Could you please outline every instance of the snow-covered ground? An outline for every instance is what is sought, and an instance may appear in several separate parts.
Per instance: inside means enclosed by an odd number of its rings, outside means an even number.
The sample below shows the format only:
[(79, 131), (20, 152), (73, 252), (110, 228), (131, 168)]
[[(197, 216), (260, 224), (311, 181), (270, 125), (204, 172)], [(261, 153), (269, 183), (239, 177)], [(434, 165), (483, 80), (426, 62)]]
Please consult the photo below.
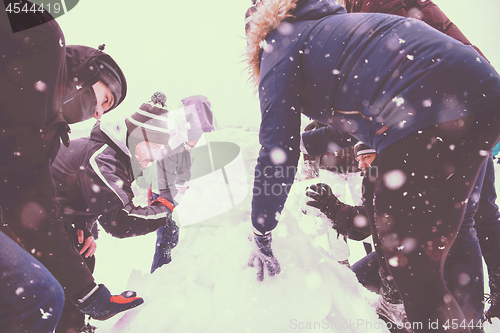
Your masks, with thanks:
[[(388, 332), (386, 326), (377, 316), (372, 305), (377, 297), (362, 287), (349, 269), (337, 263), (346, 252), (342, 241), (337, 239), (324, 219), (313, 214), (304, 215), (304, 187), (318, 180), (295, 182), (278, 226), (273, 233), (273, 250), (282, 267), (282, 272), (273, 278), (266, 275), (264, 282), (257, 282), (255, 269), (247, 266), (252, 247), (249, 215), (253, 169), (259, 148), (257, 132), (234, 128), (226, 128), (210, 134), (212, 140), (236, 143), (241, 149), (248, 181), (240, 186), (240, 194), (247, 193), (244, 200), (228, 211), (202, 222), (180, 228), (180, 242), (173, 252), (173, 261), (157, 270), (154, 274), (149, 274), (156, 238), (155, 233), (129, 239), (115, 239), (101, 231), (98, 243), (95, 278), (98, 283), (103, 283), (115, 294), (127, 289), (134, 290), (146, 300), (143, 305), (103, 322), (91, 321), (99, 333), (112, 332), (215, 332), (219, 333), (230, 332)], [(350, 263), (354, 262), (362, 256), (364, 251), (360, 242), (350, 242)], [(196, 210), (199, 204), (195, 194), (188, 196), (189, 188), (180, 204)], [(500, 321), (496, 319), (492, 325), (486, 324), (486, 332), (491, 333), (500, 331)], [(360, 199), (347, 191), (339, 196), (346, 201), (355, 201)], [(350, 183), (361, 181), (358, 177), (351, 179)], [(219, 197), (213, 196), (209, 199), (216, 203)]]

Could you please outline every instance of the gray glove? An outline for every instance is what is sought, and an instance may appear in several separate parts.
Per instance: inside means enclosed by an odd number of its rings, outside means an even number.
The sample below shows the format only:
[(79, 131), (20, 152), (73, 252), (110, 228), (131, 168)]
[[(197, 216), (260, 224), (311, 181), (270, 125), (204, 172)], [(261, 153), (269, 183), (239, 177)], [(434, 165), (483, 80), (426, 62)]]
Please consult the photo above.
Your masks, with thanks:
[(270, 232), (269, 234), (262, 236), (254, 234), (254, 239), (256, 246), (252, 253), (249, 261), (247, 266), (255, 267), (255, 260), (257, 260), (257, 277), (258, 281), (263, 281), (264, 277), (264, 263), (267, 268), (268, 274), (269, 276), (273, 276), (280, 273), (281, 269), (279, 263), (273, 254), (271, 247), (272, 237)]

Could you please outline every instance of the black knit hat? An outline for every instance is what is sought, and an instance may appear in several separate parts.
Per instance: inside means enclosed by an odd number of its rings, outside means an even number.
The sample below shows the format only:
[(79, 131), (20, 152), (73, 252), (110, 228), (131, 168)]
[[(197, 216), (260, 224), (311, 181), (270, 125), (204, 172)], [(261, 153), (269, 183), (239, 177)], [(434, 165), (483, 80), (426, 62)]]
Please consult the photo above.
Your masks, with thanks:
[(362, 142), (359, 142), (355, 145), (354, 150), (356, 157), (360, 155), (368, 154), (377, 153), (376, 150), (375, 150), (371, 148), (367, 145)]
[(137, 141), (147, 141), (162, 144), (167, 144), (170, 136), (167, 122), (168, 118), (168, 111), (165, 104), (166, 100), (166, 96), (162, 92), (157, 92), (151, 97), (151, 101), (140, 106), (138, 111), (125, 120), (127, 128), (127, 142), (130, 138), (134, 138)]

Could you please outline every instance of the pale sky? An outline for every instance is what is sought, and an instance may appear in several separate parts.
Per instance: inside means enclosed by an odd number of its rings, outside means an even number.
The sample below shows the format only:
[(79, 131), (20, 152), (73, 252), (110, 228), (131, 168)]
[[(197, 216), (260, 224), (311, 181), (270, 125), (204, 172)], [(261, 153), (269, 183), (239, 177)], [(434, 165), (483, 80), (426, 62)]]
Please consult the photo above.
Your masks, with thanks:
[[(180, 98), (198, 94), (206, 95), (212, 103), (214, 113), (219, 125), (257, 129), (260, 121), (260, 111), (253, 87), (249, 82), (242, 56), (246, 43), (244, 39), (244, 14), (251, 0), (220, 0), (216, 1), (196, 0), (183, 1), (147, 0), (130, 2), (113, 0), (81, 0), (75, 8), (58, 19), (65, 35), (67, 44), (80, 44), (95, 47), (102, 43), (106, 44), (106, 50), (122, 68), (128, 80), (128, 94), (122, 105), (110, 115), (123, 114), (131, 114), (156, 91), (163, 91), (167, 96), (167, 107), (176, 108)], [(434, 0), (474, 45), (478, 46), (496, 68), (500, 68), (500, 48), (499, 43), (500, 21), (497, 16), (500, 11), (500, 0)], [(78, 130), (78, 125), (72, 125), (73, 130)], [(88, 123), (79, 126), (88, 127)]]

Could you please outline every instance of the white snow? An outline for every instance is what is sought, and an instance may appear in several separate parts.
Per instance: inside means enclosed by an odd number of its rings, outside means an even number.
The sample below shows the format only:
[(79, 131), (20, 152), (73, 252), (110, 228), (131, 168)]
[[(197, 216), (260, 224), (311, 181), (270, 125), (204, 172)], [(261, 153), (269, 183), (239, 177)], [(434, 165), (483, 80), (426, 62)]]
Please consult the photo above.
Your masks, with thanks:
[[(322, 170), (318, 179), (304, 180), (299, 170), (298, 181), (294, 184), (277, 228), (273, 232), (273, 250), (283, 271), (275, 277), (266, 276), (263, 282), (257, 282), (255, 269), (247, 266), (253, 244), (251, 240), (250, 204), (253, 169), (259, 148), (257, 132), (228, 128), (211, 133), (218, 139), (238, 144), (242, 152), (248, 179), (248, 195), (238, 206), (207, 220), (180, 228), (180, 241), (172, 253), (173, 261), (157, 270), (153, 275), (149, 274), (156, 238), (156, 233), (128, 239), (115, 239), (101, 231), (97, 243), (95, 279), (99, 283), (103, 283), (116, 295), (125, 290), (133, 290), (146, 301), (143, 305), (103, 322), (92, 320), (91, 324), (97, 326), (99, 333), (112, 332), (295, 332), (325, 331), (332, 332), (388, 332), (384, 323), (378, 318), (372, 305), (378, 297), (362, 287), (348, 268), (337, 263), (350, 253), (351, 264), (363, 256), (361, 242), (349, 241), (349, 250), (342, 239), (338, 239), (326, 218), (317, 210), (306, 205), (305, 189), (308, 185), (323, 181), (333, 184), (333, 190), (343, 200), (352, 204), (359, 204), (359, 175), (351, 175), (345, 179)], [(197, 204), (196, 195), (188, 189), (181, 204), (196, 210)], [(500, 329), (500, 321), (494, 320), (494, 325), (486, 324), (486, 333)], [(409, 239), (405, 246), (414, 246)], [(137, 196), (138, 203), (145, 199)]]

